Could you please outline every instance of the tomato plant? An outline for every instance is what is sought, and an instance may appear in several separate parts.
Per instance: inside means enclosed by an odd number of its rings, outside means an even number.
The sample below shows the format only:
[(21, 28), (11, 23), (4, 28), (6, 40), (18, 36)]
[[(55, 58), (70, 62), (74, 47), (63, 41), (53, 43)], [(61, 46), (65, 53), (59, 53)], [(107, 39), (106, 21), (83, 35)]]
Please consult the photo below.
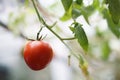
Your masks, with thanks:
[(31, 41), (26, 44), (24, 48), (24, 59), (27, 65), (33, 70), (40, 70), (45, 68), (51, 61), (53, 57), (53, 51), (51, 47), (48, 43), (41, 40), (39, 41)]
[[(67, 47), (70, 52), (70, 55), (72, 55), (78, 60), (79, 64), (80, 67), (84, 75), (89, 79), (86, 80), (92, 80), (90, 79), (89, 78), (89, 72), (88, 68), (90, 67), (92, 61), (97, 59), (98, 57), (101, 61), (109, 61), (111, 54), (114, 55), (113, 53), (118, 53), (119, 49), (117, 50), (112, 47), (113, 45), (111, 47), (111, 40), (112, 42), (114, 38), (116, 41), (118, 37), (119, 39), (120, 37), (120, 0), (64, 0), (60, 0), (62, 4), (62, 7), (64, 11), (63, 15), (60, 17), (58, 23), (62, 21), (69, 23), (66, 21), (73, 21), (66, 27), (69, 27), (73, 35), (68, 37), (64, 36), (60, 36), (58, 32), (54, 30), (56, 30), (56, 28), (60, 29), (59, 23), (56, 27), (55, 25), (57, 24), (56, 22), (51, 25), (48, 24), (44, 18), (45, 16), (50, 17), (48, 16), (53, 17), (43, 13), (47, 10), (43, 10), (39, 9), (42, 8), (38, 1), (36, 0), (31, 0), (31, 1), (33, 4), (34, 9), (30, 7), (30, 8), (36, 12), (40, 23), (42, 24), (40, 25), (46, 28), (52, 33)], [(45, 43), (41, 40), (41, 36), (39, 39), (39, 33), (38, 31), (37, 40), (39, 41), (31, 41), (26, 44), (24, 51), (24, 57), (25, 61), (30, 68), (34, 70), (40, 70), (44, 68), (49, 64), (52, 59), (53, 55), (53, 52), (49, 44)], [(87, 28), (89, 29), (90, 28), (85, 25), (91, 26), (91, 29), (95, 30), (93, 35), (91, 36), (90, 36), (86, 34)], [(20, 20), (24, 18), (21, 17), (15, 20), (11, 20), (9, 21), (14, 21), (18, 24)], [(74, 47), (72, 43), (72, 47), (70, 46), (69, 41), (69, 40), (73, 40), (70, 43), (73, 42), (75, 46)], [(77, 47), (75, 43), (77, 42), (74, 40), (77, 40), (80, 47)], [(112, 32), (117, 38), (116, 38), (110, 33)], [(57, 8), (54, 4), (54, 6), (52, 5), (53, 7)], [(49, 45), (47, 46), (43, 45), (45, 44)], [(58, 12), (57, 11), (52, 14), (55, 15), (53, 14)], [(60, 11), (61, 12), (62, 11), (58, 9), (58, 11)], [(94, 16), (99, 18), (94, 18)], [(94, 24), (94, 20), (95, 22), (97, 24)], [(81, 51), (76, 51), (78, 49)], [(25, 0), (28, 1), (29, 4), (29, 0)], [(51, 9), (47, 8), (50, 10), (53, 10)], [(59, 1), (58, 3), (55, 4), (59, 4)], [(59, 17), (54, 17), (56, 18), (58, 18)], [(98, 56), (99, 53), (99, 58)], [(103, 27), (103, 31), (102, 29)], [(68, 44), (67, 42), (68, 40)]]

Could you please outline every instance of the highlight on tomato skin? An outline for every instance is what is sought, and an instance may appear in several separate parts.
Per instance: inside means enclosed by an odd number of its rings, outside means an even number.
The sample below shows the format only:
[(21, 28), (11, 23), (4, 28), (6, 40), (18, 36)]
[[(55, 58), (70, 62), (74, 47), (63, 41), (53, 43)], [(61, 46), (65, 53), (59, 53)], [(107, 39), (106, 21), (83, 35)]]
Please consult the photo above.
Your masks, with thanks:
[(24, 55), (24, 59), (26, 63), (29, 67), (30, 69), (35, 70), (35, 71), (44, 69), (46, 66), (47, 68), (47, 66), (51, 61), (53, 57), (54, 54), (53, 53), (52, 47), (46, 42), (45, 42), (41, 40), (39, 41), (30, 41), (25, 45), (23, 53)]

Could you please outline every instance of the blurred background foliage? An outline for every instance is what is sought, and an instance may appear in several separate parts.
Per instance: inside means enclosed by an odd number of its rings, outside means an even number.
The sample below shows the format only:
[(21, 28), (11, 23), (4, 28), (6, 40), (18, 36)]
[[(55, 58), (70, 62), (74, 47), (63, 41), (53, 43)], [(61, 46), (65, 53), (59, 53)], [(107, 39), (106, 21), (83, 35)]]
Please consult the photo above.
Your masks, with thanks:
[[(58, 38), (47, 29), (45, 27), (40, 34), (44, 35), (48, 34), (44, 41), (48, 41), (54, 48), (56, 57), (55, 58), (48, 68), (42, 71), (34, 72), (28, 69), (23, 60), (22, 56), (22, 52), (24, 45), (26, 41), (26, 37), (33, 39), (36, 39), (36, 34), (39, 29), (43, 24), (39, 22), (39, 20), (37, 16), (31, 0), (0, 0), (0, 31), (1, 35), (0, 40), (1, 40), (0, 51), (1, 63), (0, 72), (0, 80), (27, 80), (32, 79), (37, 80), (41, 79), (48, 80), (100, 80), (120, 80), (119, 73), (120, 67), (120, 43), (119, 39), (120, 35), (120, 0), (48, 0), (35, 0), (38, 9), (40, 14), (47, 24), (51, 25), (55, 22), (57, 22), (55, 26), (52, 28), (57, 34), (63, 38), (69, 38), (73, 37), (76, 39), (70, 40), (65, 40), (65, 43), (71, 48), (73, 52), (77, 55), (78, 59), (71, 55), (71, 58), (67, 58), (71, 51), (69, 51), (67, 47), (61, 43)], [(67, 61), (70, 61), (71, 66), (68, 66)], [(9, 75), (9, 78), (5, 77)]]

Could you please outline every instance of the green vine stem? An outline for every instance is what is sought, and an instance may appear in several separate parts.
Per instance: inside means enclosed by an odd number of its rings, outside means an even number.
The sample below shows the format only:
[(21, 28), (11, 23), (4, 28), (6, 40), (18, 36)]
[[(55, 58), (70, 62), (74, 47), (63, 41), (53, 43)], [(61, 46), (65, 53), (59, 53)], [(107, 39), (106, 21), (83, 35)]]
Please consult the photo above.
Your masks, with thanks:
[(42, 36), (40, 37), (39, 37), (41, 30), (42, 32), (43, 27), (41, 27), (37, 34), (37, 38), (35, 39), (40, 40)]
[(62, 38), (55, 32), (51, 29), (54, 25), (53, 23), (53, 26), (49, 26), (40, 15), (38, 9), (37, 8), (34, 0), (32, 0), (32, 2), (38, 17), (40, 22), (49, 30), (62, 42), (71, 52), (71, 55), (75, 56), (78, 60), (79, 58), (72, 50), (64, 41), (65, 40), (71, 40), (76, 38)]
[(74, 37), (70, 37), (72, 38), (60, 38), (63, 40), (72, 40), (77, 38)]

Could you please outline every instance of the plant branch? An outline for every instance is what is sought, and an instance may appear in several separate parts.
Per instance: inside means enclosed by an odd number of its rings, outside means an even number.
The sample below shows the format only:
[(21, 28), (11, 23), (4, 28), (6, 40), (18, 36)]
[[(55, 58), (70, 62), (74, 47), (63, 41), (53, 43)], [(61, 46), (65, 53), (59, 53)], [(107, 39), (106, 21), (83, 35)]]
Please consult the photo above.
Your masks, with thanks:
[(9, 31), (9, 30), (8, 26), (1, 21), (0, 20), (0, 25), (4, 28)]
[[(13, 32), (8, 28), (10, 27), (1, 21), (0, 22), (0, 26), (7, 30), (8, 31)], [(25, 36), (24, 36), (22, 32), (19, 32), (19, 36), (24, 39), (32, 40), (34, 39), (29, 39)]]
[[(40, 40), (39, 36), (41, 31), (42, 31), (43, 27), (41, 27), (37, 34), (37, 38), (35, 39)], [(41, 35), (41, 37), (42, 37), (42, 36)]]
[(37, 8), (35, 4), (35, 2), (36, 1), (32, 0), (32, 2), (38, 17), (40, 22), (49, 30), (62, 42), (71, 52), (71, 54), (77, 58), (78, 60), (79, 58), (72, 50), (64, 41), (64, 38), (62, 38), (55, 32), (50, 28), (52, 27), (48, 25), (40, 15)]
[(43, 24), (45, 24), (45, 22), (41, 16), (39, 15), (39, 11), (38, 11), (36, 6), (34, 0), (32, 0), (32, 2), (36, 12), (40, 22)]
[(70, 37), (72, 38), (62, 38), (62, 40), (72, 40), (77, 38), (74, 37)]

